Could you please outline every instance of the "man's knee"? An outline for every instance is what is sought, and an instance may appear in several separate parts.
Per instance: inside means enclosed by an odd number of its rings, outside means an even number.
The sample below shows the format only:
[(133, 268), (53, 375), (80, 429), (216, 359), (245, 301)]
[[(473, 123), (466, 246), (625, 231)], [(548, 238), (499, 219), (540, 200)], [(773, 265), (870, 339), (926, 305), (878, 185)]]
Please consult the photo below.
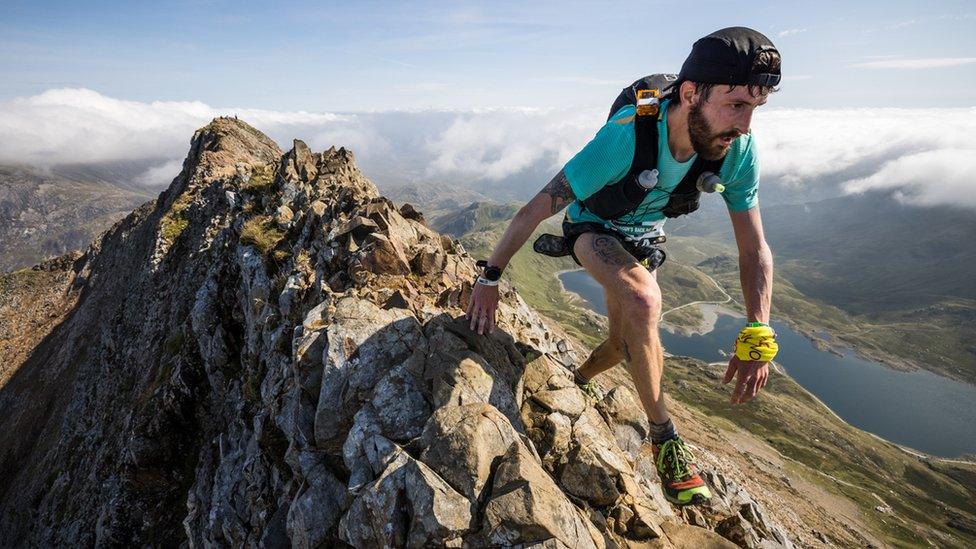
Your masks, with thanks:
[(655, 281), (651, 278), (649, 283), (635, 284), (629, 284), (621, 288), (619, 301), (624, 312), (624, 319), (638, 319), (643, 322), (656, 323), (661, 314), (662, 306), (662, 298), (660, 290)]

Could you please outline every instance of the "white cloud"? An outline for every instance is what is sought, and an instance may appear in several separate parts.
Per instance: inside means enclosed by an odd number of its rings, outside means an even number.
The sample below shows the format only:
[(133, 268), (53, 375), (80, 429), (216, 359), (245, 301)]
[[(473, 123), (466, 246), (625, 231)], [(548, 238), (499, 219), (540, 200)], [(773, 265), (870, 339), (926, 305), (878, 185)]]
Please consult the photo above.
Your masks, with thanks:
[[(91, 90), (53, 90), (31, 97), (0, 103), (0, 163), (25, 163), (48, 167), (55, 164), (139, 160), (151, 161), (151, 168), (136, 179), (143, 184), (164, 184), (177, 175), (193, 132), (217, 115), (236, 114), (289, 149), (293, 137), (303, 138), (315, 151), (341, 145), (352, 149), (364, 171), (380, 185), (430, 181), (470, 186), (500, 196), (530, 197), (595, 134), (605, 119), (608, 105), (582, 109), (481, 109), (477, 111), (394, 111), (352, 114), (293, 112), (217, 108), (198, 102), (132, 102), (106, 97)], [(963, 187), (976, 170), (971, 159), (976, 159), (976, 108), (858, 109), (779, 109), (763, 107), (753, 119), (765, 187), (808, 193), (826, 189), (832, 194), (884, 188), (898, 190), (906, 201), (923, 204), (960, 204), (976, 207), (976, 189)]]
[(181, 172), (183, 160), (175, 159), (151, 167), (141, 174), (136, 179), (136, 183), (140, 185), (149, 186), (166, 186)]
[[(827, 110), (799, 109), (775, 109), (756, 115), (753, 122), (753, 132), (757, 140), (764, 181), (778, 181), (800, 191), (837, 183), (842, 189), (851, 192), (883, 188), (904, 189), (903, 197), (925, 204), (960, 204), (976, 207), (976, 192), (953, 197), (964, 180), (971, 180), (972, 167), (961, 159), (976, 158), (976, 144), (971, 137), (976, 134), (976, 108), (920, 109), (863, 108)], [(921, 170), (907, 170), (899, 177), (892, 177), (892, 170), (924, 164)]]
[(849, 68), (890, 69), (921, 69), (951, 67), (976, 63), (976, 57), (961, 57), (957, 58), (933, 58), (911, 59), (898, 59), (857, 63), (848, 65)]
[[(976, 147), (967, 149), (947, 149), (927, 151), (908, 155), (886, 162), (878, 171), (867, 177), (851, 180), (845, 186), (848, 192), (861, 192), (878, 189), (895, 189), (897, 198), (907, 203), (928, 205), (949, 204), (976, 208), (976, 184), (973, 177), (976, 172)], [(924, 184), (928, 181), (939, 181), (936, 185)]]
[(448, 128), (428, 141), (428, 149), (433, 156), (427, 170), (428, 175), (460, 175), (476, 179), (499, 180), (542, 163), (544, 168), (555, 172), (584, 144), (601, 125), (601, 113), (595, 109), (580, 110), (500, 110), (473, 115), (459, 115)]
[(110, 98), (88, 89), (53, 89), (34, 96), (0, 103), (0, 162), (9, 163), (19, 162), (42, 166), (64, 163), (90, 163), (134, 159), (180, 158), (184, 155), (193, 131), (218, 116), (235, 114), (270, 133), (277, 129), (304, 125), (325, 126), (340, 126), (349, 121), (350, 117), (302, 112), (282, 112), (253, 109), (213, 108), (201, 102), (168, 102), (158, 101), (147, 103)]
[(779, 37), (784, 37), (794, 35), (801, 33), (806, 32), (807, 28), (792, 28), (781, 31), (776, 35)]

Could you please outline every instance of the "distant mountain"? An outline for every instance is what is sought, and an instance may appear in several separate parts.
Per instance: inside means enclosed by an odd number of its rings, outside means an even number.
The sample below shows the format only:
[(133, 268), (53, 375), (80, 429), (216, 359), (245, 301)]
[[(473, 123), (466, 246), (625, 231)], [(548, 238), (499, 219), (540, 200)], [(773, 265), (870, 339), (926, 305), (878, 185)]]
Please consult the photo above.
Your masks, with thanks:
[(139, 205), (156, 197), (147, 189), (121, 186), (105, 181), (85, 181), (81, 171), (71, 177), (55, 172), (44, 172), (27, 166), (0, 166), (0, 272), (27, 267), (49, 257), (84, 248), (99, 234)]
[(510, 220), (521, 206), (515, 203), (499, 204), (488, 202), (473, 202), (462, 210), (451, 212), (435, 217), (432, 221), (433, 227), (440, 232), (457, 238), (471, 232), (484, 229), (495, 222)]
[(927, 306), (946, 299), (976, 299), (976, 224), (976, 212), (948, 207), (922, 207), (907, 206), (884, 194), (873, 193), (841, 197), (810, 204), (767, 208), (762, 212), (769, 242), (799, 289), (808, 294), (855, 313), (888, 311)]
[(490, 200), (487, 196), (469, 188), (445, 183), (428, 182), (421, 184), (412, 183), (386, 189), (386, 196), (399, 203), (409, 203), (422, 210), (429, 216), (463, 209), (473, 202)]
[(48, 171), (59, 178), (88, 183), (101, 183), (142, 193), (151, 191), (154, 196), (167, 187), (172, 178), (179, 174), (178, 162), (176, 169), (170, 174), (162, 178), (164, 182), (160, 184), (147, 184), (143, 178), (149, 169), (172, 163), (172, 159), (160, 158), (155, 159), (120, 160), (116, 161), (78, 164), (62, 164), (51, 167)]
[[(777, 268), (783, 270), (797, 287), (806, 294), (856, 314), (888, 312), (929, 306), (948, 299), (976, 299), (976, 247), (976, 211), (947, 207), (917, 207), (903, 204), (887, 194), (874, 192), (861, 195), (849, 195), (811, 203), (763, 207), (762, 214), (766, 237), (777, 259)], [(730, 242), (733, 238), (727, 214), (710, 212), (696, 220), (670, 224), (671, 233), (694, 236), (714, 236)]]

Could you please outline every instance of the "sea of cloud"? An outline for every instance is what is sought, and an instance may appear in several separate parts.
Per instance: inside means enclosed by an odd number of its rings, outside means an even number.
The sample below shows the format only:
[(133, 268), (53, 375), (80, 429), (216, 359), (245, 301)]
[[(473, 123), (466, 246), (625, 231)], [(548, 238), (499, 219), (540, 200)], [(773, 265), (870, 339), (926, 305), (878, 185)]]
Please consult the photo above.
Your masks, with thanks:
[[(507, 109), (399, 111), (360, 113), (313, 113), (213, 107), (200, 102), (140, 102), (115, 99), (87, 89), (53, 89), (34, 96), (0, 102), (0, 162), (41, 166), (155, 159), (137, 182), (154, 186), (166, 184), (178, 172), (192, 132), (217, 116), (238, 116), (288, 148), (293, 137), (300, 137), (316, 151), (340, 144), (353, 150), (365, 172), (382, 184), (421, 183), (425, 181), (453, 182), (484, 191), (504, 187), (510, 195), (528, 197), (595, 134), (606, 116), (606, 108)], [(946, 204), (976, 208), (976, 184), (972, 183), (976, 164), (976, 108), (856, 109), (780, 109), (765, 106), (754, 118), (753, 129), (760, 153), (764, 183), (799, 193), (828, 188), (837, 193), (888, 189), (907, 202), (929, 205)]]

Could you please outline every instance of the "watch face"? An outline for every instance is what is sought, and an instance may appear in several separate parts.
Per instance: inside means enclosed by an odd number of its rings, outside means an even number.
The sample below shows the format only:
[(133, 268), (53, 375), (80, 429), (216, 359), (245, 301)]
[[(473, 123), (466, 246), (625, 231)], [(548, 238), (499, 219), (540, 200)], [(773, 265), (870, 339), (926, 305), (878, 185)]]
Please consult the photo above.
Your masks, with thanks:
[(501, 275), (501, 270), (497, 267), (491, 266), (486, 268), (483, 276), (487, 279), (491, 281), (495, 281), (499, 280)]

